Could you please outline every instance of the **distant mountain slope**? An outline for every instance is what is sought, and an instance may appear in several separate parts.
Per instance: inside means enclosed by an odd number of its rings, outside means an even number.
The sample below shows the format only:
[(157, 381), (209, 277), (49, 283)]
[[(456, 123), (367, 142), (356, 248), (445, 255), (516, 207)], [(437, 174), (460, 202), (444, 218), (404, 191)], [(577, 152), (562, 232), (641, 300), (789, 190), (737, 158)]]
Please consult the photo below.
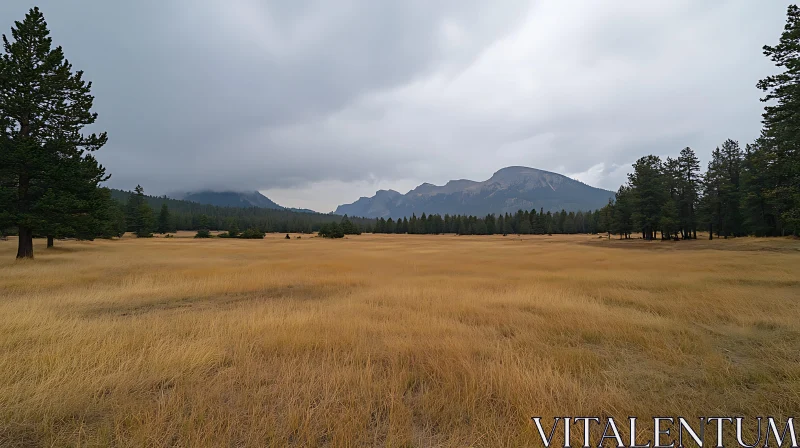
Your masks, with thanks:
[(609, 198), (614, 196), (613, 192), (593, 187), (559, 174), (522, 166), (514, 166), (500, 169), (488, 180), (481, 182), (466, 180), (451, 180), (444, 187), (424, 183), (404, 195), (392, 190), (380, 190), (371, 198), (363, 197), (353, 203), (339, 206), (334, 213), (338, 215), (360, 216), (375, 218), (395, 218), (424, 213), (483, 215), (491, 213), (514, 213), (521, 209), (526, 210), (542, 208), (546, 211), (572, 211), (597, 209), (607, 204)]
[(301, 213), (318, 213), (312, 210), (284, 207), (276, 203), (257, 191), (249, 192), (223, 191), (222, 192), (206, 190), (204, 191), (169, 195), (173, 198), (197, 203), (222, 207), (231, 207), (248, 208), (252, 207), (283, 210), (288, 210)]
[(241, 192), (227, 191), (223, 192), (207, 191), (202, 191), (184, 194), (180, 199), (193, 202), (224, 207), (254, 207), (276, 209), (285, 209), (257, 191), (249, 192)]

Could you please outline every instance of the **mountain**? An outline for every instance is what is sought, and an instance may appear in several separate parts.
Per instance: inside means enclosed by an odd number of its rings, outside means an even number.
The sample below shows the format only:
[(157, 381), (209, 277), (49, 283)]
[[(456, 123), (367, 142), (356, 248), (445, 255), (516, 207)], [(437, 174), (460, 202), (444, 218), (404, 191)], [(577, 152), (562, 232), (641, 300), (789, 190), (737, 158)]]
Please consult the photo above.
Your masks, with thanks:
[(205, 191), (197, 192), (187, 193), (180, 198), (184, 200), (198, 203), (223, 207), (240, 207), (247, 208), (252, 207), (276, 209), (285, 209), (257, 191), (249, 192), (241, 192), (227, 191), (223, 192)]
[(288, 210), (301, 213), (318, 213), (312, 210), (284, 207), (276, 203), (257, 191), (249, 192), (226, 191), (222, 192), (210, 191), (203, 191), (174, 195), (178, 199), (197, 203), (222, 207), (231, 207), (248, 208), (252, 207), (283, 210)]
[(547, 211), (579, 211), (593, 210), (603, 207), (614, 196), (613, 192), (593, 187), (559, 174), (527, 167), (514, 166), (500, 169), (488, 180), (480, 182), (463, 179), (450, 181), (442, 187), (425, 182), (404, 195), (392, 190), (380, 190), (372, 198), (362, 197), (353, 203), (340, 205), (334, 214), (375, 218), (395, 218), (423, 213), (456, 214), (481, 216), (491, 213), (515, 213), (519, 210), (543, 209)]

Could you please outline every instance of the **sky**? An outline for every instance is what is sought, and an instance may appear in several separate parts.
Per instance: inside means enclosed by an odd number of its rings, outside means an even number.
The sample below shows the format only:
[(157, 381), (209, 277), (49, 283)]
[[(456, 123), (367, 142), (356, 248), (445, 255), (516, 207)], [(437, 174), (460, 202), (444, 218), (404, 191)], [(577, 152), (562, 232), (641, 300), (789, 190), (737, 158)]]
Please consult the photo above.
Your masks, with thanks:
[(68, 60), (92, 82), (98, 121), (90, 130), (109, 132), (109, 143), (95, 154), (112, 175), (107, 185), (128, 190), (141, 183), (146, 193), (159, 195), (202, 190), (259, 190), (281, 205), (327, 212), (384, 188), (404, 193), (425, 181), (440, 185), (452, 179), (486, 180), (501, 167), (521, 165), (562, 173), (594, 186), (615, 190), (624, 182), (632, 162), (644, 155), (675, 156), (685, 146), (693, 147), (705, 164), (714, 148), (730, 137), (744, 145), (758, 137), (762, 107), (757, 81), (777, 70), (762, 53), (762, 45), (778, 43), (789, 1), (606, 0), (438, 0), (141, 0), (125, 2), (102, 0), (3, 0), (0, 4), (0, 32), (10, 35), (10, 26), (36, 4), (43, 11), (55, 44), (63, 47)]

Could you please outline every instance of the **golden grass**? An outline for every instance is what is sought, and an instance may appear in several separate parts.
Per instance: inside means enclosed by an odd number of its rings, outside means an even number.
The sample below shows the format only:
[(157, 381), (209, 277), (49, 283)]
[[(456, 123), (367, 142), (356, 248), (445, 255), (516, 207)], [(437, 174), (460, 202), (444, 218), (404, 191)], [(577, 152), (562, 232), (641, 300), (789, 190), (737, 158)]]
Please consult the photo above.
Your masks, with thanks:
[(800, 242), (788, 239), (747, 239), (683, 242), (610, 241), (587, 236), (480, 237), (364, 235), (336, 241), (270, 235), (264, 240), (196, 240), (188, 238), (57, 243), (50, 251), (36, 241), (36, 261), (14, 262), (15, 241), (0, 242), (0, 446), (541, 446), (530, 416), (626, 416), (799, 415), (800, 404)]

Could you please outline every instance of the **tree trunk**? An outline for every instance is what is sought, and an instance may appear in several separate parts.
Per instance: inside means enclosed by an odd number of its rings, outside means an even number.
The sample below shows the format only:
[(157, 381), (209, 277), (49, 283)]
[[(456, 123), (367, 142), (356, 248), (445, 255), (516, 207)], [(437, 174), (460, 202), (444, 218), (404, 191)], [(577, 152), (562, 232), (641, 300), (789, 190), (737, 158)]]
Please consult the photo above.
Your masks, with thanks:
[(47, 238), (47, 248), (51, 248), (54, 247), (54, 237), (50, 235), (48, 235)]
[(713, 224), (709, 223), (709, 240), (713, 240)]
[(33, 250), (32, 233), (31, 229), (24, 227), (19, 226), (18, 252), (16, 258), (19, 259), (34, 259)]

